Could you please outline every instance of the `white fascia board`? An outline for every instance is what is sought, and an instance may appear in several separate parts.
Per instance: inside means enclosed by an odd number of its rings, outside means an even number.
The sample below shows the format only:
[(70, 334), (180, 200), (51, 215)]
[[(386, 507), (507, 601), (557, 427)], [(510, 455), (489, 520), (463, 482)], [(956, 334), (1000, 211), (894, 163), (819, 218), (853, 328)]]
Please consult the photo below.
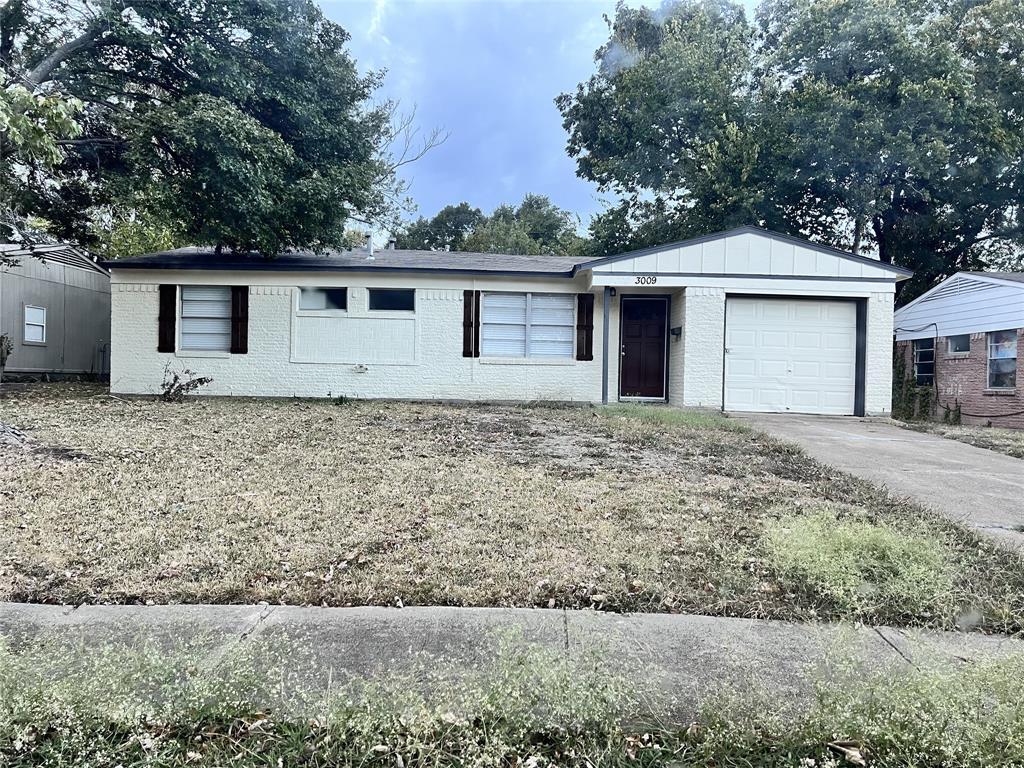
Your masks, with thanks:
[(594, 272), (591, 285), (596, 286), (628, 287), (638, 289), (650, 289), (700, 286), (718, 288), (731, 293), (811, 295), (833, 295), (865, 297), (880, 293), (895, 293), (895, 281), (891, 279), (874, 281), (862, 279), (825, 279), (759, 276), (750, 277), (694, 275), (690, 276), (672, 275), (655, 275), (656, 283), (638, 283), (636, 275), (602, 274)]

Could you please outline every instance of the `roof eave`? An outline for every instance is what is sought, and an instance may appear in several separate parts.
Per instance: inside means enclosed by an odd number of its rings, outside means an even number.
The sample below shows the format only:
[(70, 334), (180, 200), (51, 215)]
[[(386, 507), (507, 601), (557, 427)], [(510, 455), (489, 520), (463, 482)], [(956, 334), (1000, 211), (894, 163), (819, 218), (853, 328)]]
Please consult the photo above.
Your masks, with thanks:
[(199, 263), (190, 265), (162, 262), (131, 263), (122, 261), (103, 262), (108, 265), (110, 269), (174, 271), (212, 271), (329, 273), (408, 273), (428, 275), (462, 275), (508, 277), (530, 277), (571, 278), (575, 276), (574, 269), (558, 271), (520, 270), (493, 270), (462, 268), (404, 267), (357, 265), (335, 265), (235, 264)]

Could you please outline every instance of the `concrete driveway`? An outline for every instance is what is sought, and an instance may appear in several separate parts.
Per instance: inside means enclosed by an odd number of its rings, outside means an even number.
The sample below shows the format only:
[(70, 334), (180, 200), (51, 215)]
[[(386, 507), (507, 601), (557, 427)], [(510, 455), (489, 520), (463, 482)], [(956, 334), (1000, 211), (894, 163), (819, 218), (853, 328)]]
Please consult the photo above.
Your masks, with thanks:
[(815, 459), (886, 487), (895, 494), (909, 496), (949, 518), (1024, 552), (1024, 460), (1008, 456), (953, 440), (904, 429), (885, 420), (779, 414), (732, 414), (773, 436), (798, 444)]

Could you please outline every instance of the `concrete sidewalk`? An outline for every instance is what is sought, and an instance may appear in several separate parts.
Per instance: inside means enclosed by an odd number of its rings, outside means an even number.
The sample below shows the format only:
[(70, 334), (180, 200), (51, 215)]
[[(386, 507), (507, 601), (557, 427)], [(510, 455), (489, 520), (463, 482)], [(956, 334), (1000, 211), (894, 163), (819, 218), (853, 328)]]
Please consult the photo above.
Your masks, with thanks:
[(755, 427), (780, 439), (796, 443), (816, 460), (884, 486), (895, 494), (910, 497), (950, 519), (1024, 552), (1024, 460), (938, 436), (905, 429), (886, 420), (782, 414), (734, 414)]
[(770, 691), (779, 703), (806, 700), (815, 681), (824, 678), (837, 661), (854, 662), (866, 671), (897, 671), (919, 663), (958, 665), (1024, 651), (1024, 641), (998, 636), (795, 623), (682, 615), (647, 614), (635, 615), (537, 609), (409, 608), (313, 608), (258, 606), (84, 606), (79, 608), (0, 603), (0, 633), (15, 650), (41, 638), (72, 643), (77, 650), (110, 646), (132, 648), (146, 643), (175, 648), (185, 639), (198, 646), (204, 667), (213, 669), (236, 648), (245, 647), (259, 659), (261, 653), (274, 654), (274, 665), (285, 659), (285, 675), (277, 665), (273, 674), (308, 693), (326, 689), (330, 682), (391, 671), (410, 671), (424, 654), (468, 670), (489, 664), (501, 634), (513, 629), (525, 642), (556, 651), (575, 663), (592, 666), (596, 651), (613, 671), (621, 672), (668, 706), (672, 720), (690, 723), (704, 697), (714, 692)]

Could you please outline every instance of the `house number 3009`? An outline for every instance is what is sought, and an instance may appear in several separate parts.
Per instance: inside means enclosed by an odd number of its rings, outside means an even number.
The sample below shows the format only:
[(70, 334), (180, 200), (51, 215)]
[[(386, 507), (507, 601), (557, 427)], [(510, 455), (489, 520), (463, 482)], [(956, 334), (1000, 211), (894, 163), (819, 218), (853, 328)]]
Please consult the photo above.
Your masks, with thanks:
[(652, 275), (645, 275), (643, 276), (636, 276), (635, 280), (635, 284), (640, 285), (654, 285), (657, 281), (657, 277)]

